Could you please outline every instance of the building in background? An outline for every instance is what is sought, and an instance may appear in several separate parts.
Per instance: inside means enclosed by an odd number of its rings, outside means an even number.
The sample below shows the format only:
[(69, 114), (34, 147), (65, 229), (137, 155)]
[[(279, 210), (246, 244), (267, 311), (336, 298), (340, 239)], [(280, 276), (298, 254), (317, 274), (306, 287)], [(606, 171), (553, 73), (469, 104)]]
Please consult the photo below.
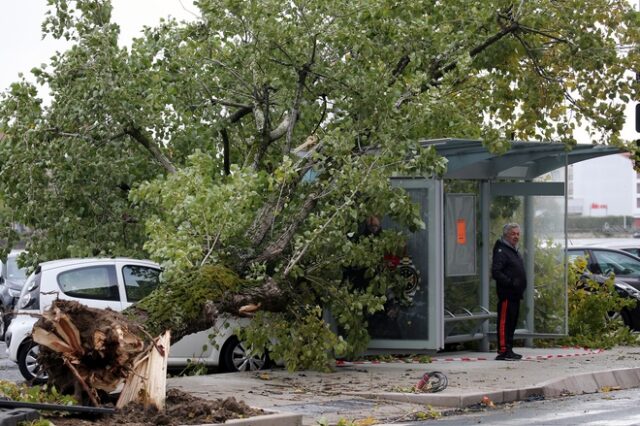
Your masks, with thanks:
[(567, 187), (568, 197), (568, 214), (600, 217), (604, 216), (633, 216), (635, 220), (635, 227), (640, 229), (640, 181), (637, 174), (633, 168), (633, 163), (627, 153), (597, 158), (577, 163), (569, 167)]

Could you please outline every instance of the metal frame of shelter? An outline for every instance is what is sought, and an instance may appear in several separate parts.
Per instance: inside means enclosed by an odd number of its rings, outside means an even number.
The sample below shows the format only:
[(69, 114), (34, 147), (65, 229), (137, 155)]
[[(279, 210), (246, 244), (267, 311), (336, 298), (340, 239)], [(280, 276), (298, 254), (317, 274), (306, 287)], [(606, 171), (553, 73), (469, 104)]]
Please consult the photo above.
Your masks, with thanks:
[[(490, 252), (492, 245), (490, 212), (492, 196), (523, 196), (523, 229), (525, 233), (535, 234), (533, 197), (546, 196), (564, 197), (563, 235), (566, 248), (566, 231), (567, 181), (568, 165), (597, 157), (621, 153), (620, 149), (610, 146), (578, 144), (569, 150), (561, 143), (512, 141), (509, 151), (500, 155), (491, 153), (477, 140), (439, 139), (421, 141), (422, 147), (431, 147), (448, 160), (448, 167), (444, 176), (427, 178), (401, 177), (393, 179), (393, 184), (405, 189), (421, 209), (426, 228), (423, 233), (414, 234), (409, 239), (408, 246), (413, 262), (421, 274), (421, 287), (416, 294), (411, 308), (405, 308), (391, 320), (383, 321), (382, 331), (376, 329), (375, 321), (370, 321), (370, 333), (372, 337), (369, 347), (369, 353), (397, 351), (428, 352), (441, 349), (447, 343), (477, 340), (481, 341), (481, 350), (489, 350), (489, 321), (497, 315), (490, 308)], [(451, 259), (445, 259), (446, 230), (445, 225), (445, 180), (477, 180), (479, 187), (477, 209), (470, 212), (475, 222), (472, 237), (478, 236), (479, 245), (472, 241), (472, 256), (479, 269), (476, 273), (480, 276), (479, 307), (454, 313), (445, 310), (445, 263)], [(524, 302), (533, 307), (534, 258), (525, 254), (534, 252), (534, 238), (524, 238), (525, 264), (529, 283)], [(526, 314), (526, 329), (517, 330), (518, 337), (530, 338), (538, 337), (533, 329), (535, 311), (530, 308)], [(534, 178), (559, 169), (564, 172), (564, 182), (534, 182)], [(451, 336), (446, 332), (451, 326), (462, 322), (475, 324), (470, 333)], [(565, 327), (561, 334), (567, 334), (566, 323), (566, 262), (564, 262)], [(460, 220), (454, 226), (465, 227), (465, 222)], [(390, 329), (384, 329), (392, 322), (397, 323)]]

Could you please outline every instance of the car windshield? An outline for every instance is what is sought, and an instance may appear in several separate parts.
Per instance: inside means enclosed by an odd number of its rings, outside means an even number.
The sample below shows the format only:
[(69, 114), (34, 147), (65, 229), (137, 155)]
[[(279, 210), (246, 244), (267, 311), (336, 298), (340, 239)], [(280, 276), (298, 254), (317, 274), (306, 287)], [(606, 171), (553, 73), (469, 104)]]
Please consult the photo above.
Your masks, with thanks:
[(26, 280), (26, 268), (19, 268), (17, 264), (17, 257), (11, 257), (7, 259), (7, 276), (12, 279), (19, 280)]
[(636, 276), (640, 275), (640, 261), (631, 256), (616, 252), (600, 250), (594, 250), (599, 265), (602, 272), (605, 274), (612, 272), (617, 275), (622, 276)]

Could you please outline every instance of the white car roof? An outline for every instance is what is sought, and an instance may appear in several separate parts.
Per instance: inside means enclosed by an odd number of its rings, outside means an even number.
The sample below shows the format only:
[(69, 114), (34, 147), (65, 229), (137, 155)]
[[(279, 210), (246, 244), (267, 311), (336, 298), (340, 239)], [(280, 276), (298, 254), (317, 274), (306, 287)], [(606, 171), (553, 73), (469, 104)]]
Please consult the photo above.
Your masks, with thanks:
[(141, 264), (160, 269), (160, 266), (156, 263), (152, 261), (122, 257), (117, 257), (115, 258), (72, 258), (49, 261), (40, 263), (39, 266), (41, 270), (49, 270), (61, 267), (65, 267), (74, 265), (107, 264), (112, 264), (117, 262), (124, 263), (132, 263)]

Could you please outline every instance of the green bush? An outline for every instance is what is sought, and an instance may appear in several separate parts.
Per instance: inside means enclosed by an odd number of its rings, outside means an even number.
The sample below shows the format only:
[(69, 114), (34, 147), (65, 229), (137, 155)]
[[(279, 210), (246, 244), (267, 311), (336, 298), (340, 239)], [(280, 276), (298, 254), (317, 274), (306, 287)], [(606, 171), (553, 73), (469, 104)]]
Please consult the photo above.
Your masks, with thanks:
[(569, 328), (569, 336), (560, 343), (585, 347), (600, 348), (608, 348), (618, 345), (632, 345), (638, 343), (638, 339), (622, 321), (619, 317), (615, 318), (610, 313), (618, 312), (626, 307), (632, 308), (637, 301), (622, 297), (617, 293), (614, 287), (614, 276), (610, 277), (602, 283), (583, 277), (586, 267), (586, 259), (579, 258), (569, 265), (568, 286), (569, 310), (568, 314)]

